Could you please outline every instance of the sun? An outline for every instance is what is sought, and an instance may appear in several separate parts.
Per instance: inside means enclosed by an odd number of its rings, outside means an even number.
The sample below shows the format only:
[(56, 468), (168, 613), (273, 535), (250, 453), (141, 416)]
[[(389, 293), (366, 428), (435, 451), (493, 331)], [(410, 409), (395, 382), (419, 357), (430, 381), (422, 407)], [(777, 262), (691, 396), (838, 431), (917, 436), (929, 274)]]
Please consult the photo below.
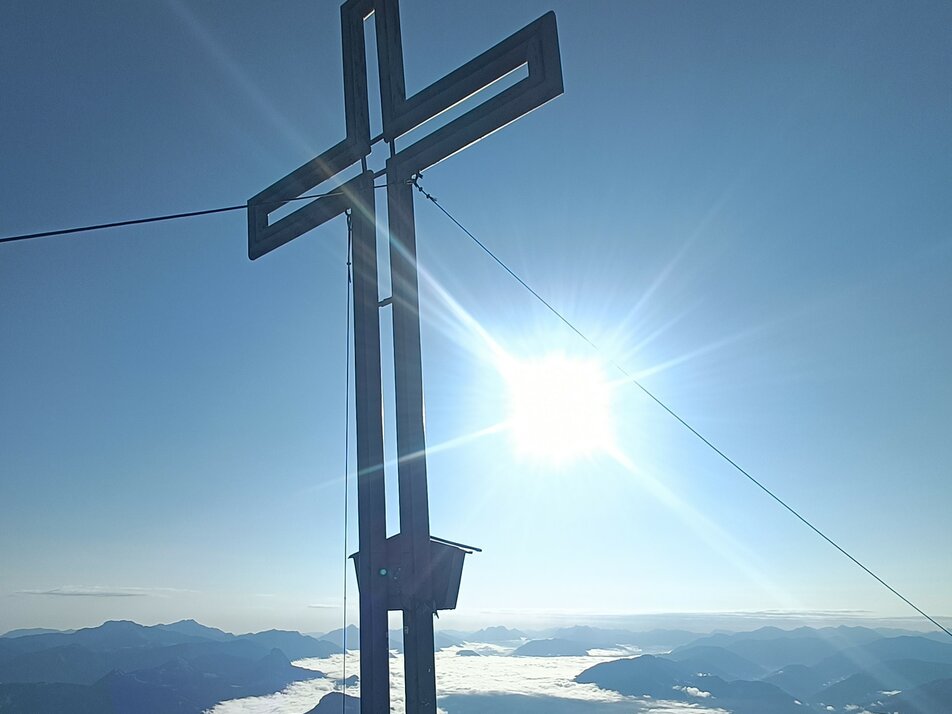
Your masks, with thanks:
[(613, 443), (613, 423), (611, 411), (611, 388), (597, 362), (577, 359), (561, 354), (552, 354), (537, 360), (508, 360), (501, 371), (509, 386), (509, 418), (507, 423), (516, 452), (529, 459), (553, 465), (563, 465), (607, 449)]

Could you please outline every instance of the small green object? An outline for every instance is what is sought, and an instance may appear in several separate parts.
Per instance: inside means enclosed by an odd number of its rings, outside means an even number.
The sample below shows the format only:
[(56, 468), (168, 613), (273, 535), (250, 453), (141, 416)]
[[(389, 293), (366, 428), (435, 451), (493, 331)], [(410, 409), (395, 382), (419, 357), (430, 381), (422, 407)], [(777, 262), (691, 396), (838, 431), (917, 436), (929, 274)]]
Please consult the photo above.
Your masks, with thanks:
[(386, 568), (382, 568), (378, 571), (381, 576), (385, 576), (389, 573), (388, 572)]

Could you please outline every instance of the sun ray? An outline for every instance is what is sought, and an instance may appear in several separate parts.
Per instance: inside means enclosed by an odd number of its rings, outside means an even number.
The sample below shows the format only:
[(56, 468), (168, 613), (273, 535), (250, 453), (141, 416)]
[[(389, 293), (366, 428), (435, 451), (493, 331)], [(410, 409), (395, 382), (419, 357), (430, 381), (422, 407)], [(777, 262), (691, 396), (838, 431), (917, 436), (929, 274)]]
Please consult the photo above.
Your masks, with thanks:
[(754, 553), (711, 520), (677, 495), (661, 481), (646, 470), (637, 466), (621, 449), (616, 446), (607, 450), (608, 455), (620, 466), (637, 479), (639, 484), (678, 517), (682, 523), (695, 532), (708, 545), (764, 592), (768, 594), (785, 609), (802, 609), (802, 604), (793, 598), (787, 591), (765, 575), (764, 570), (752, 565), (757, 559)]

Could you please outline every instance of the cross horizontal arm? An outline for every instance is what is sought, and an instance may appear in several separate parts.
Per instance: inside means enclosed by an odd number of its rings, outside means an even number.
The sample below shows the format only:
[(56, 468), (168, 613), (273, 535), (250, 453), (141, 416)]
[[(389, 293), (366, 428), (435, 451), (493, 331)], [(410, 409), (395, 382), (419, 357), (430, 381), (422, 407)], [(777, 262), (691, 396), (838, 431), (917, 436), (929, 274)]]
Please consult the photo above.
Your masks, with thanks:
[(346, 138), (248, 200), (249, 243), (249, 257), (253, 260), (290, 241), (342, 212), (341, 205), (350, 206), (350, 200), (331, 202), (326, 199), (311, 202), (273, 224), (269, 224), (269, 215), (277, 210), (289, 200), (299, 197), (359, 161), (370, 153), (370, 137), (364, 20), (373, 10), (372, 0), (349, 0), (341, 6), (341, 24)]
[[(399, 25), (398, 3), (378, 0), (375, 12), (378, 41), (378, 59), (383, 109), (384, 139), (392, 141), (475, 94), (524, 64), (528, 64), (529, 78), (519, 83), (523, 90), (532, 85), (540, 89), (535, 102), (527, 101), (528, 107), (512, 114), (507, 123), (563, 92), (562, 76), (555, 13), (549, 12), (408, 99), (405, 95), (405, 83)], [(481, 106), (471, 111), (478, 112)]]
[[(248, 205), (249, 240), (249, 257), (253, 260), (281, 246), (308, 231), (339, 215), (349, 208), (354, 201), (346, 195), (336, 195), (315, 199), (273, 224), (269, 224), (268, 215), (279, 208), (291, 197), (297, 197), (331, 177), (360, 159), (360, 154), (354, 159), (354, 148), (345, 140), (320, 156), (312, 160), (249, 200)], [(354, 191), (358, 177), (342, 185), (338, 190), (343, 194)]]
[(445, 159), (560, 95), (564, 92), (555, 15), (550, 12), (403, 103), (392, 117), (391, 132), (404, 133), (479, 91), (523, 65), (527, 66), (528, 76), (396, 154), (388, 163), (388, 181), (402, 180)]

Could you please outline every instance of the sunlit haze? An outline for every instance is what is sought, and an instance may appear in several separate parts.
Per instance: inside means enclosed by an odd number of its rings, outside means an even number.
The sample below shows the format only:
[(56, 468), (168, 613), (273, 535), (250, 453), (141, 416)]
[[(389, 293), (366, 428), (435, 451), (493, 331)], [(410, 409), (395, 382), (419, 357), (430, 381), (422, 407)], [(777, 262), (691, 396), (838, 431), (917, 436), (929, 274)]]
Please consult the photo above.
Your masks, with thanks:
[[(431, 533), (484, 549), (466, 559), (456, 610), (440, 613), (439, 628), (594, 624), (644, 629), (674, 625), (698, 631), (776, 621), (921, 625), (917, 614), (745, 479), (608, 364), (617, 363), (735, 460), (928, 613), (952, 617), (952, 439), (952, 200), (952, 3), (579, 0), (401, 1), (407, 92), (416, 93), (551, 9), (556, 13), (566, 93), (425, 172), (421, 184), (469, 230), (596, 345), (592, 350), (428, 201), (415, 195)], [(347, 222), (339, 217), (254, 262), (247, 260), (247, 215), (235, 212), (0, 245), (0, 627), (77, 628), (123, 617), (147, 624), (191, 618), (238, 633), (278, 628), (321, 633), (357, 621), (358, 589), (350, 561), (358, 543), (353, 374), (347, 391)], [(339, 1), (4, 2), (0, 11), (0, 236), (238, 205), (345, 137)], [(391, 307), (380, 307), (388, 534), (399, 530)], [(386, 192), (376, 191), (381, 302), (390, 296)], [(456, 108), (396, 142), (398, 151), (455, 115)], [(376, 71), (371, 78), (371, 135), (381, 131)], [(367, 160), (372, 171), (383, 170), (389, 151), (380, 143)]]

